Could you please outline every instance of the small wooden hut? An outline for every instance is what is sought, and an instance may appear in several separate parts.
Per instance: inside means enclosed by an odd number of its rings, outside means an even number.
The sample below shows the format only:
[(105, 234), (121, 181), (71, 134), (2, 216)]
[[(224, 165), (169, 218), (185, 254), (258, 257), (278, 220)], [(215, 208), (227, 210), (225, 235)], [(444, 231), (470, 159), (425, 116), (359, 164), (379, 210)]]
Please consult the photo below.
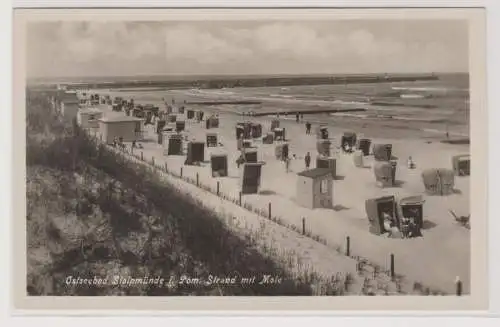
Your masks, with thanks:
[(205, 143), (203, 142), (194, 142), (194, 141), (188, 143), (186, 160), (185, 163), (187, 165), (193, 165), (198, 164), (204, 162), (205, 147)]
[(262, 125), (257, 123), (252, 123), (251, 126), (251, 134), (252, 138), (260, 138), (262, 135)]
[(237, 124), (236, 127), (236, 139), (239, 140), (243, 138), (244, 138), (244, 126), (240, 124)]
[(457, 155), (452, 157), (452, 164), (453, 172), (454, 170), (456, 176), (470, 176), (470, 162), (471, 157), (468, 153), (463, 155)]
[(160, 144), (164, 144), (165, 142), (168, 147), (168, 144), (168, 137), (174, 132), (173, 127), (166, 125), (158, 134), (158, 143)]
[(183, 136), (180, 134), (169, 134), (168, 136), (167, 151), (167, 155), (183, 155)]
[(341, 138), (341, 145), (343, 148), (345, 144), (347, 144), (352, 148), (354, 148), (356, 145), (357, 137), (356, 133), (352, 132), (344, 132), (343, 136)]
[(285, 128), (275, 128), (274, 131), (274, 139), (276, 140), (280, 140), (284, 141), (286, 140), (285, 135)]
[(378, 186), (383, 188), (386, 187), (390, 187), (394, 186), (395, 182), (396, 175), (397, 161), (379, 161), (374, 163), (374, 173), (377, 185)]
[(280, 121), (278, 119), (274, 119), (271, 121), (271, 125), (270, 130), (273, 131), (275, 131), (273, 130), (280, 127)]
[(284, 143), (276, 145), (275, 150), (275, 156), (277, 160), (284, 161), (289, 155), (289, 144), (287, 143)]
[(166, 126), (167, 122), (166, 120), (158, 120), (157, 122), (156, 129), (156, 133), (159, 134), (162, 132), (164, 127)]
[(206, 129), (217, 128), (219, 127), (219, 118), (215, 116), (211, 115), (213, 116), (208, 117), (206, 121)]
[(122, 138), (124, 142), (130, 142), (140, 140), (142, 137), (142, 120), (138, 118), (126, 116), (111, 116), (109, 117), (103, 117), (98, 119), (99, 123), (99, 130), (105, 141), (109, 144), (113, 143), (114, 139)]
[(176, 132), (181, 132), (185, 130), (185, 125), (186, 127), (185, 121), (178, 121), (174, 122), (176, 123)]
[(328, 129), (326, 126), (319, 126), (316, 130), (316, 135), (317, 139), (328, 139), (329, 136)]
[(423, 205), (425, 202), (422, 196), (418, 195), (419, 196), (410, 196), (399, 199), (397, 209), (399, 220), (404, 217), (409, 218), (413, 218), (417, 228), (417, 233), (416, 237), (420, 235), (420, 231), (423, 227)]
[(362, 168), (364, 167), (364, 155), (362, 150), (356, 150), (353, 154), (353, 162), (355, 167)]
[(168, 114), (167, 117), (168, 122), (173, 123), (175, 123), (177, 119), (177, 116), (174, 114)]
[(371, 141), (370, 139), (363, 138), (359, 140), (358, 149), (360, 149), (363, 153), (364, 156), (366, 156), (370, 155)]
[(242, 149), (252, 148), (252, 140), (250, 139), (243, 139), (242, 142)]
[(206, 136), (206, 142), (207, 148), (210, 147), (216, 147), (218, 146), (218, 142), (217, 133), (207, 133)]
[(385, 227), (384, 220), (384, 214), (388, 215), (391, 220), (388, 224), (394, 227), (398, 227), (399, 225), (396, 206), (396, 201), (394, 196), (386, 196), (382, 197), (369, 199), (365, 201), (365, 208), (368, 220), (370, 224), (369, 229), (370, 232), (376, 235), (381, 235), (388, 231)]
[(250, 122), (245, 122), (242, 124), (243, 128), (243, 138), (246, 139), (251, 139), (252, 137), (252, 123)]
[(455, 172), (450, 169), (439, 168), (441, 169), (427, 169), (422, 172), (422, 178), (427, 195), (449, 195), (453, 193), (455, 181), (454, 180), (455, 176)]
[(331, 148), (331, 142), (328, 140), (323, 139), (319, 139), (316, 144), (318, 153), (319, 154), (326, 157), (330, 157), (331, 153), (330, 146)]
[(258, 193), (261, 183), (261, 176), (262, 166), (266, 163), (260, 162), (255, 163), (244, 163), (242, 166), (242, 171), (240, 179), (241, 194), (254, 194)]
[(297, 182), (296, 199), (298, 204), (309, 209), (322, 208), (333, 208), (333, 178), (331, 170), (326, 168), (314, 168), (312, 169), (303, 171), (297, 174)]
[(210, 159), (211, 165), (212, 177), (224, 177), (228, 176), (228, 159), (227, 154), (211, 154)]
[(196, 120), (199, 122), (203, 121), (204, 116), (204, 112), (200, 110), (196, 111)]
[(258, 153), (256, 149), (245, 149), (243, 152), (245, 162), (250, 163), (254, 163), (258, 162)]
[(335, 179), (336, 175), (336, 158), (330, 157), (326, 157), (320, 155), (316, 157), (316, 168), (328, 169), (332, 174), (332, 175)]
[(267, 133), (262, 139), (262, 143), (265, 144), (273, 144), (274, 138), (274, 134), (272, 133)]
[(374, 159), (377, 161), (387, 161), (391, 160), (392, 156), (392, 144), (374, 144), (373, 147), (373, 151)]
[(103, 117), (103, 113), (101, 110), (91, 107), (93, 108), (80, 108), (77, 113), (77, 123), (83, 128), (98, 128), (99, 126), (99, 122), (98, 120)]

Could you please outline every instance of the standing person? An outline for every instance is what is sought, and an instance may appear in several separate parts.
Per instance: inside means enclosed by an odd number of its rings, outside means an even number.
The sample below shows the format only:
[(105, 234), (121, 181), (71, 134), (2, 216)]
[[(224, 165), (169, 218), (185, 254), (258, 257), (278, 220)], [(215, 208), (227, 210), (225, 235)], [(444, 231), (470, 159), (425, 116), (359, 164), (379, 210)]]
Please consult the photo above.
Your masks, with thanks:
[(306, 156), (305, 157), (305, 162), (306, 170), (308, 170), (310, 166), (311, 159), (310, 152), (307, 152)]
[(287, 156), (285, 159), (285, 164), (287, 174), (289, 172), (290, 164), (290, 158)]
[(243, 153), (237, 158), (236, 162), (237, 166), (237, 168), (241, 168), (239, 167), (244, 163), (245, 159)]
[(387, 235), (388, 237), (392, 236), (393, 218), (388, 213), (384, 212), (382, 214), (383, 220), (384, 232), (388, 234)]
[(415, 168), (415, 164), (412, 158), (412, 156), (409, 156), (407, 164), (407, 166), (409, 169), (413, 169)]
[(296, 122), (299, 123), (299, 113), (296, 113)]
[(416, 222), (416, 218), (412, 216), (412, 217), (409, 218), (408, 225), (408, 236), (411, 237), (415, 237), (419, 236), (419, 232), (418, 227)]
[(401, 220), (401, 230), (402, 238), (408, 238), (410, 235), (410, 219), (406, 217), (403, 217)]
[(308, 122), (307, 121), (305, 125), (306, 127), (306, 134), (310, 134), (311, 132), (311, 124)]
[(304, 118), (304, 114), (302, 113), (300, 113), (300, 118), (302, 122)]

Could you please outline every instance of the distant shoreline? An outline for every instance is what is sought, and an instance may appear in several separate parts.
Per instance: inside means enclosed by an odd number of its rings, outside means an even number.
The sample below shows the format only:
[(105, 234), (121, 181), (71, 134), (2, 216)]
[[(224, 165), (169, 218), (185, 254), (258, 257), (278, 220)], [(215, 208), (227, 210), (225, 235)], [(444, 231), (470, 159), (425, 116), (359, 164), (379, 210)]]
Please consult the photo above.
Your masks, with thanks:
[(241, 77), (233, 76), (214, 78), (205, 77), (200, 79), (186, 78), (182, 79), (142, 80), (133, 79), (129, 80), (100, 81), (72, 82), (51, 82), (53, 83), (66, 85), (67, 89), (77, 89), (88, 88), (92, 89), (129, 88), (156, 88), (167, 87), (171, 89), (184, 89), (188, 88), (215, 89), (239, 87), (261, 87), (280, 86), (284, 87), (288, 86), (309, 85), (333, 85), (369, 83), (400, 82), (408, 82), (428, 80), (439, 80), (439, 76), (434, 74), (359, 74), (357, 75), (340, 75), (318, 76), (303, 76), (261, 77)]

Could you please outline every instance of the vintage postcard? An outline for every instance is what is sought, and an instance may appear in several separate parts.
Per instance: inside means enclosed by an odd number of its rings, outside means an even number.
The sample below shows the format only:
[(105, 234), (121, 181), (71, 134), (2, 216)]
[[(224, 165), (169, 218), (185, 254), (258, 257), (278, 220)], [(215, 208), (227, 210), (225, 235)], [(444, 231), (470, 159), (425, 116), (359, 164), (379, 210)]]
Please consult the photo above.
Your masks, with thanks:
[(484, 310), (488, 308), (487, 241), (487, 140), (485, 11), (478, 9), (16, 9), (14, 20), (14, 130), (15, 150), (14, 275), (13, 294), (17, 310), (135, 310), (255, 312), (259, 311), (414, 310)]

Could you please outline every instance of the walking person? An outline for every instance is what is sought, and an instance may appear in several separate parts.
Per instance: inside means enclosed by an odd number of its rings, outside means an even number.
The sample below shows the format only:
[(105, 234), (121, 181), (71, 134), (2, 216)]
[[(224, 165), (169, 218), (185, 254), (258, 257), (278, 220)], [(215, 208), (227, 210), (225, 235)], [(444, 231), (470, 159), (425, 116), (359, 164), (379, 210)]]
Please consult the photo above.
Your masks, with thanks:
[(310, 166), (311, 160), (310, 152), (307, 152), (306, 156), (305, 157), (305, 162), (306, 170), (308, 170)]
[(306, 127), (306, 134), (311, 134), (311, 124), (308, 122), (307, 121), (305, 125)]
[(299, 119), (300, 119), (299, 113), (296, 113), (296, 123), (299, 123)]

